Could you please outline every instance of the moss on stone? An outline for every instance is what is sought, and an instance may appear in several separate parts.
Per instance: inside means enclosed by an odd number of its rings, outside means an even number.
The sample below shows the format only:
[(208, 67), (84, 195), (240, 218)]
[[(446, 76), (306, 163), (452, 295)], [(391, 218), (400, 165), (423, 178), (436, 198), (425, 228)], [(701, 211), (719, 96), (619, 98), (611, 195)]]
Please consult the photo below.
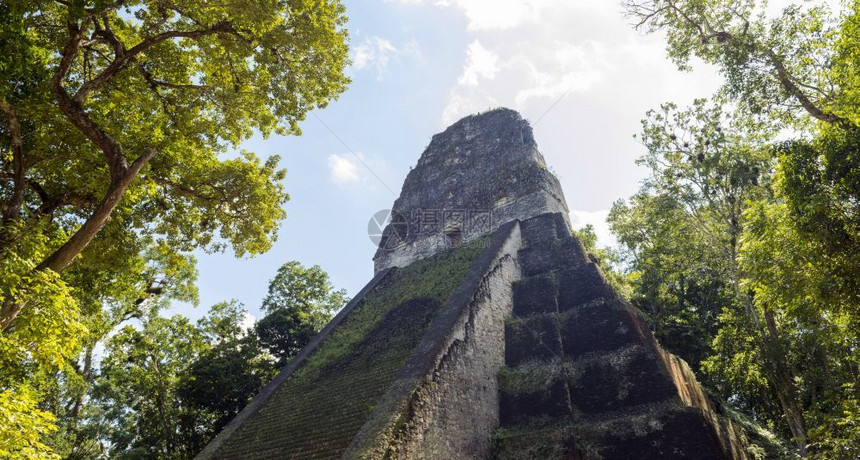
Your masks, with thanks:
[(486, 245), (480, 240), (394, 271), (372, 290), (350, 314), (320, 345), (304, 365), (277, 389), (265, 406), (250, 419), (221, 449), (218, 456), (243, 459), (266, 458), (273, 452), (289, 453), (289, 458), (339, 458), (390, 385), (442, 305), (450, 298), (474, 260)]
[(592, 458), (583, 455), (585, 447), (576, 442), (572, 426), (568, 423), (561, 423), (556, 425), (535, 429), (511, 429), (501, 428), (496, 431), (494, 438), (494, 458), (500, 460), (525, 460), (559, 458)]
[(550, 391), (552, 385), (563, 377), (563, 366), (560, 360), (542, 361), (533, 360), (523, 363), (513, 368), (505, 366), (501, 368), (498, 374), (499, 384), (500, 391), (510, 395), (532, 394)]

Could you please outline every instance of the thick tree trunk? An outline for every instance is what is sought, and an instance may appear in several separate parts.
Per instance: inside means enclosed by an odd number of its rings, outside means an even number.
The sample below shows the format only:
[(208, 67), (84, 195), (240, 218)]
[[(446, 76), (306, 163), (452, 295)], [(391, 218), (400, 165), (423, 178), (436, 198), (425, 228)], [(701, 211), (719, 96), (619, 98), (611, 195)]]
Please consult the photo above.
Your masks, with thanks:
[[(798, 448), (799, 453), (803, 456), (807, 456), (807, 435), (803, 413), (797, 401), (797, 391), (787, 365), (783, 359), (783, 354), (775, 351), (779, 347), (771, 347), (766, 352), (769, 362), (768, 374), (776, 392), (788, 424)], [(764, 316), (767, 329), (766, 345), (776, 344), (778, 340), (778, 331), (773, 312), (766, 310)]]
[(112, 183), (104, 199), (76, 233), (63, 245), (41, 263), (37, 269), (50, 269), (59, 273), (68, 266), (72, 261), (91, 241), (108, 220), (112, 211), (118, 204), (127, 188), (143, 166), (156, 153), (153, 149), (142, 154), (127, 170), (125, 175), (118, 181)]
[[(778, 342), (779, 338), (778, 328), (773, 312), (765, 309), (763, 324), (750, 299), (742, 294), (740, 287), (739, 270), (736, 264), (732, 264), (735, 275), (733, 282), (736, 295), (744, 304), (749, 318), (755, 325), (760, 334), (760, 347), (765, 360), (764, 367), (768, 380), (776, 392), (783, 413), (791, 431), (800, 455), (805, 457), (808, 453), (807, 444), (808, 442), (803, 414), (797, 401), (797, 391), (790, 371), (784, 360), (784, 355), (773, 350), (779, 350)], [(737, 246), (732, 246), (731, 251), (736, 262), (737, 259)]]
[[(150, 150), (141, 155), (130, 166), (126, 168), (124, 176), (118, 180), (112, 182), (106, 195), (96, 209), (68, 241), (39, 264), (36, 270), (52, 270), (59, 273), (67, 267), (81, 252), (104, 226), (108, 220), (112, 211), (119, 203), (125, 191), (144, 165), (156, 154), (155, 150)], [(5, 331), (10, 327), (21, 311), (26, 305), (26, 301), (19, 298), (8, 298), (0, 308), (0, 332)]]

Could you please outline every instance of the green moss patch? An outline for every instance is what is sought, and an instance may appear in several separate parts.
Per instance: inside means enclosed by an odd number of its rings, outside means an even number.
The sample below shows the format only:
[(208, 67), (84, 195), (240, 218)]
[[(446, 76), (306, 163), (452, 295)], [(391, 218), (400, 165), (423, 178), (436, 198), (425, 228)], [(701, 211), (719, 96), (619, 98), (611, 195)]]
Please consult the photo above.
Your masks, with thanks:
[(276, 390), (269, 400), (220, 450), (218, 457), (250, 459), (286, 455), (293, 459), (318, 458), (339, 458), (393, 381), (442, 305), (450, 298), (484, 245), (481, 240), (394, 271), (376, 286), (330, 335), (326, 337), (304, 365)]
[(563, 366), (560, 360), (544, 361), (538, 361), (536, 360), (523, 363), (516, 367), (512, 368), (506, 366), (501, 368), (498, 374), (499, 384), (500, 391), (510, 395), (532, 394), (543, 392), (549, 392), (551, 386), (563, 378)]

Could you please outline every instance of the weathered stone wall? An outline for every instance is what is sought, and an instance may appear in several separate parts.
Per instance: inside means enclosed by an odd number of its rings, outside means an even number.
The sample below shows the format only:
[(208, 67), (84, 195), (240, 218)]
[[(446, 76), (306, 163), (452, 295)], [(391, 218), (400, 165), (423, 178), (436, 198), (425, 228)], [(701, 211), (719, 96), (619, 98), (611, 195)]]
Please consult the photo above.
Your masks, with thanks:
[(492, 447), (492, 435), (498, 424), (498, 388), (496, 375), (504, 362), (504, 324), (512, 309), (512, 284), (519, 276), (519, 268), (515, 258), (519, 243), (519, 235), (515, 235), (505, 249), (504, 254), (487, 274), (468, 307), (468, 314), (463, 316), (455, 327), (456, 334), (450, 338), (446, 350), (425, 382), (423, 401), (413, 401), (413, 416), (409, 423), (409, 433), (398, 451), (398, 457), (422, 459), (459, 458), (489, 458)]
[(505, 238), (496, 242), (467, 276), (459, 295), (455, 295), (427, 333), (398, 380), (386, 396), (383, 402), (356, 438), (343, 458), (414, 458), (419, 459), (490, 458), (493, 432), (498, 425), (498, 391), (496, 374), (504, 362), (504, 323), (513, 305), (511, 286), (521, 275), (516, 256), (521, 243), (518, 223), (514, 222), (508, 231), (503, 227), (496, 236)]
[(493, 232), (503, 224), (550, 212), (558, 212), (567, 218), (567, 208), (559, 182), (548, 169), (534, 139), (531, 126), (516, 112), (508, 109), (498, 109), (464, 118), (435, 136), (405, 181), (400, 195), (393, 205), (394, 222), (384, 230), (381, 244), (374, 258), (376, 271), (393, 266), (404, 266), (438, 252)]
[(727, 458), (745, 459), (743, 444), (731, 423), (718, 416), (686, 363), (662, 349), (637, 310), (619, 298), (558, 215), (544, 215), (522, 222), (522, 232), (526, 245), (518, 252), (524, 278), (514, 285), (514, 310), (506, 329), (506, 365), (500, 373), (500, 433), (497, 453), (499, 459), (564, 458), (578, 459)]

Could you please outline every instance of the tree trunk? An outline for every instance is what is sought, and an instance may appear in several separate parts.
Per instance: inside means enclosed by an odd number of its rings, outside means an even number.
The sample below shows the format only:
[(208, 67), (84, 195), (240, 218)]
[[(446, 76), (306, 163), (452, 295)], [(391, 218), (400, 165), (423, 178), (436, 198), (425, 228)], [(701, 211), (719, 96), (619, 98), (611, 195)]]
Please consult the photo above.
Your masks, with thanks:
[(10, 144), (13, 161), (13, 188), (10, 200), (7, 205), (3, 207), (2, 211), (3, 223), (16, 218), (21, 208), (24, 198), (25, 183), (24, 178), (23, 138), (17, 114), (11, 105), (4, 100), (0, 100), (0, 111), (6, 120), (7, 129), (10, 139)]
[(84, 390), (80, 394), (76, 396), (74, 404), (70, 412), (70, 420), (69, 425), (73, 431), (76, 429), (78, 424), (82, 407), (86, 396), (90, 389), (94, 375), (92, 369), (93, 354), (94, 348), (92, 345), (88, 345), (85, 350), (84, 365), (82, 372), (82, 376), (84, 381)]
[[(113, 209), (118, 205), (125, 191), (141, 169), (155, 154), (156, 150), (149, 150), (136, 159), (128, 168), (120, 179), (112, 182), (107, 193), (97, 208), (71, 238), (62, 246), (49, 256), (38, 266), (35, 270), (52, 270), (59, 273), (69, 265), (92, 240), (95, 236), (107, 222)], [(8, 298), (0, 308), (0, 332), (6, 331), (12, 324), (20, 312), (26, 305), (26, 300), (19, 298)]]
[(775, 319), (772, 311), (766, 310), (764, 316), (767, 329), (767, 337), (765, 337), (765, 355), (770, 363), (767, 363), (769, 377), (774, 386), (788, 424), (801, 456), (807, 456), (807, 437), (804, 418), (797, 401), (797, 392), (790, 372), (784, 361), (783, 356), (779, 349), (778, 342), (778, 331)]

